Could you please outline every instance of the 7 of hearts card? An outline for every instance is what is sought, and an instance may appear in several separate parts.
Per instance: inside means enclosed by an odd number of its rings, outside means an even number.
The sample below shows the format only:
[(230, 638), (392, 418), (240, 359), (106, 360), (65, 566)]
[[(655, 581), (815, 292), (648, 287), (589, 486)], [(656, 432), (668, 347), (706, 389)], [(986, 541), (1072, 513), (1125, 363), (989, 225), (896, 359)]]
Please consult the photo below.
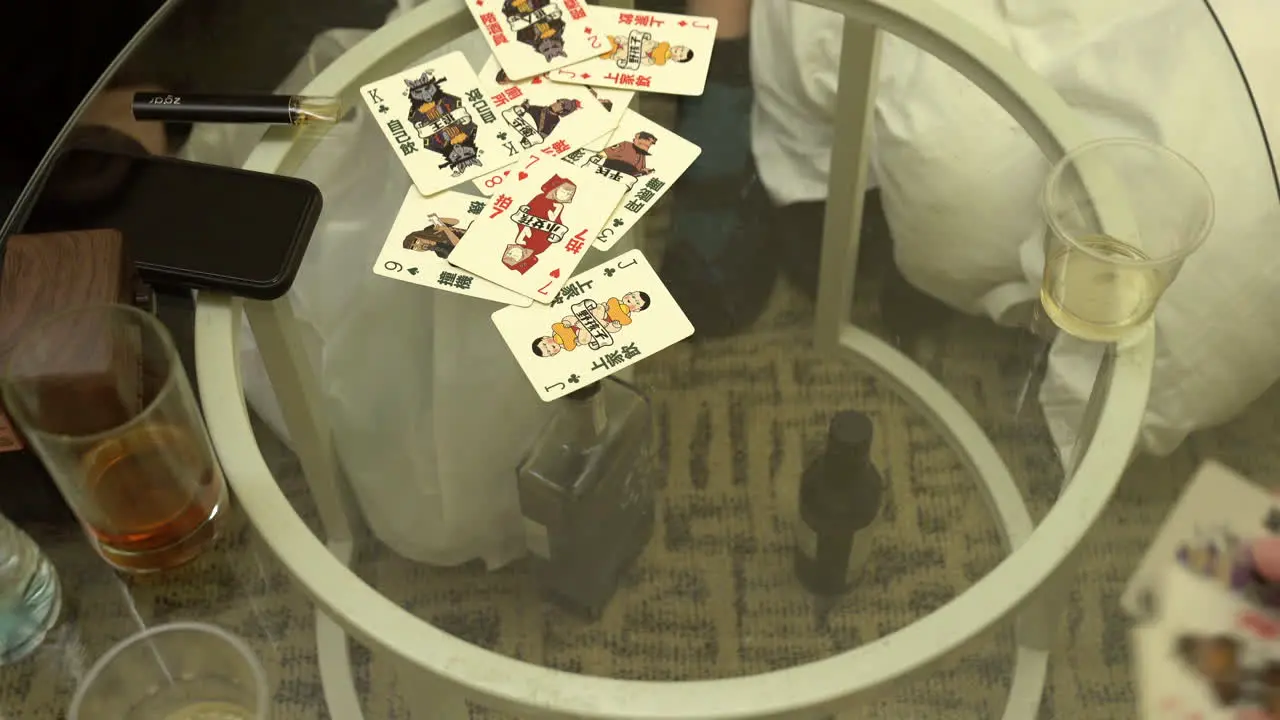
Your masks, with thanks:
[(589, 170), (535, 154), (517, 170), (514, 182), (506, 186), (492, 199), (488, 210), (471, 225), (466, 240), (451, 252), (450, 263), (541, 303), (548, 304), (573, 273), (598, 232), (620, 200), (623, 187)]
[(464, 239), (473, 221), (485, 212), (488, 204), (484, 198), (450, 191), (424, 198), (412, 187), (405, 198), (374, 266), (374, 273), (388, 278), (454, 293), (507, 304), (528, 305), (531, 301), (527, 298), (463, 271), (447, 262), (453, 251)]
[(478, 78), (461, 52), (454, 52), (362, 87), (361, 94), (420, 194), (431, 195), (500, 167), (505, 153), (494, 125), (500, 120), (480, 87)]
[(557, 68), (549, 77), (558, 82), (649, 92), (695, 96), (703, 94), (718, 21), (713, 18), (593, 7), (588, 42), (596, 51), (596, 57), (567, 67)]
[(597, 53), (590, 42), (591, 24), (586, 3), (581, 0), (464, 0), (482, 31), (488, 45), (509, 78), (517, 81), (587, 59)]
[(526, 308), (510, 306), (493, 313), (494, 324), (541, 399), (548, 402), (617, 372), (692, 335), (695, 329), (639, 250), (633, 250), (579, 274), (563, 286), (549, 304), (534, 304)]

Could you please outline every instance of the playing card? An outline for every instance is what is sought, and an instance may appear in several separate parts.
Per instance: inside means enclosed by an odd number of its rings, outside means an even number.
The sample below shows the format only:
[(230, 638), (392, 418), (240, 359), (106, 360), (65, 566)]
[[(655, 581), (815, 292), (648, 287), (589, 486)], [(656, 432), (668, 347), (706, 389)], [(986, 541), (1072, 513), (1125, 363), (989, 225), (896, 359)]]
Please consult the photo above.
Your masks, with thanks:
[(403, 202), (374, 267), (375, 274), (401, 281), (507, 304), (528, 305), (532, 300), (454, 267), (447, 261), (454, 249), (463, 239), (473, 221), (485, 211), (488, 202), (482, 198), (451, 191), (424, 198), (412, 187)]
[(558, 82), (593, 85), (602, 88), (620, 88), (637, 91), (697, 96), (703, 94), (717, 23), (714, 18), (593, 7), (588, 37), (591, 45), (598, 52), (595, 58), (553, 71), (550, 78)]
[(1134, 631), (1133, 641), (1141, 716), (1151, 720), (1280, 719), (1280, 624), (1274, 616), (1259, 610), (1212, 580), (1200, 577), (1181, 566), (1167, 566), (1158, 585), (1163, 607), (1158, 618)]
[(493, 313), (493, 320), (509, 349), (541, 398), (547, 402), (615, 373), (691, 335), (695, 330), (639, 249), (632, 250), (573, 277), (555, 296), (549, 305), (535, 304), (527, 308), (508, 307)]
[[(558, 157), (613, 130), (621, 116), (613, 114), (602, 105), (589, 87), (554, 83), (539, 75), (518, 83), (509, 82), (495, 58), (491, 58), (481, 70), (481, 84), (505, 125), (498, 134), (507, 155), (506, 160), (513, 163), (528, 153), (538, 152), (549, 157)], [(475, 180), (476, 186), (487, 195), (491, 195), (512, 171), (508, 166)]]
[(1155, 583), (1168, 565), (1180, 564), (1194, 573), (1213, 579), (1225, 588), (1240, 590), (1247, 581), (1247, 567), (1242, 564), (1241, 552), (1250, 540), (1269, 530), (1267, 526), (1269, 512), (1276, 507), (1275, 499), (1264, 489), (1249, 482), (1221, 464), (1209, 460), (1201, 466), (1162, 525), (1130, 580), (1121, 598), (1121, 606), (1133, 617), (1145, 617), (1159, 609), (1151, 607), (1151, 600), (1158, 597)]
[(362, 87), (361, 94), (421, 195), (432, 195), (503, 165), (505, 151), (498, 136), (498, 117), (481, 88), (477, 77), (461, 52), (455, 52)]
[(610, 218), (596, 236), (594, 247), (603, 250), (610, 248), (670, 189), (675, 180), (689, 168), (701, 152), (699, 147), (634, 111), (627, 110), (617, 128), (605, 143), (574, 150), (561, 159), (589, 169), (627, 188), (624, 196)]
[[(598, 52), (591, 43), (592, 30), (586, 3), (581, 0), (466, 0), (466, 4), (479, 25), (495, 57), (511, 79), (517, 81), (590, 58)], [(597, 9), (591, 8), (592, 18)]]
[(611, 115), (613, 119), (613, 126), (615, 127), (629, 107), (635, 94), (634, 91), (614, 88), (586, 86)]
[(449, 259), (451, 263), (544, 304), (550, 301), (573, 273), (583, 255), (621, 197), (622, 187), (586, 169), (533, 154), (514, 168), (514, 182), (504, 186), (492, 200), (488, 209), (470, 227), (466, 241), (454, 250)]

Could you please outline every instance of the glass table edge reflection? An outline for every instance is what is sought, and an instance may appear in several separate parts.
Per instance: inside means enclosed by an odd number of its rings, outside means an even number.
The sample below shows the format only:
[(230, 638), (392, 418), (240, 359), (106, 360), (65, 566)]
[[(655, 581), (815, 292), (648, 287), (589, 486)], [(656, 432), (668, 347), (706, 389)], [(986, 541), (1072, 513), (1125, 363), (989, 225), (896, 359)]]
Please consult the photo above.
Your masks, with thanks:
[[(1150, 384), (1154, 337), (1150, 334), (1116, 354), (1093, 439), (1061, 497), (1033, 533), (1020, 497), (1009, 507), (1003, 463), (975, 462), (1009, 536), (1014, 552), (964, 593), (930, 615), (866, 646), (819, 661), (756, 676), (675, 683), (641, 682), (577, 675), (532, 665), (476, 647), (422, 621), (385, 598), (350, 571), (351, 535), (334, 489), (333, 456), (316, 406), (316, 381), (299, 352), (287, 300), (266, 303), (203, 293), (198, 300), (196, 334), (199, 381), (209, 426), (225, 472), (246, 514), (267, 544), (317, 604), (317, 631), (323, 684), (333, 717), (361, 718), (347, 657), (345, 632), (424, 675), (419, 689), (440, 718), (468, 717), (464, 697), (496, 709), (541, 715), (612, 718), (700, 718), (813, 717), (845, 707), (878, 687), (928, 668), (998, 623), (1015, 616), (1070, 572), (1070, 556), (1106, 505), (1131, 454)], [(924, 48), (962, 72), (1010, 111), (1051, 159), (1090, 138), (1055, 91), (964, 22), (927, 0), (804, 0), (846, 16), (846, 39), (857, 36), (860, 23), (891, 32)], [(327, 543), (316, 537), (291, 508), (258, 451), (250, 427), (239, 375), (238, 332), (242, 312), (249, 316), (321, 512)], [(321, 73), (303, 92), (353, 98), (362, 84), (405, 67), (428, 47), (437, 47), (474, 29), (462, 0), (431, 0), (376, 32)], [(296, 170), (318, 138), (294, 136), (289, 129), (272, 128), (245, 165), (250, 170), (287, 173)], [(850, 351), (873, 363), (906, 361), (891, 348), (839, 318), (819, 317), (819, 342)], [(1019, 664), (1033, 668), (1024, 678), (1015, 677), (1006, 714), (1038, 705), (1048, 648), (1019, 645)], [(865, 159), (845, 132), (836, 144), (831, 193), (862, 189)], [(856, 249), (858, 224), (845, 222), (826, 230), (823, 260)], [(852, 276), (827, 270), (820, 288), (821, 298), (852, 296)], [(866, 106), (875, 84), (840, 82), (850, 96), (862, 87), (863, 97), (841, 98), (840, 106)], [(921, 400), (935, 420), (955, 431), (938, 413), (936, 392)], [(926, 380), (909, 372), (907, 392), (920, 396), (919, 382), (935, 382), (917, 367)], [(963, 447), (967, 459), (986, 454), (989, 441), (979, 432), (984, 448)], [(1123, 209), (1104, 210), (1104, 222), (1124, 223)], [(288, 368), (301, 369), (285, 388), (278, 382)], [(960, 443), (974, 442), (968, 430), (957, 434)], [(1041, 623), (1052, 623), (1053, 614), (1041, 612)]]

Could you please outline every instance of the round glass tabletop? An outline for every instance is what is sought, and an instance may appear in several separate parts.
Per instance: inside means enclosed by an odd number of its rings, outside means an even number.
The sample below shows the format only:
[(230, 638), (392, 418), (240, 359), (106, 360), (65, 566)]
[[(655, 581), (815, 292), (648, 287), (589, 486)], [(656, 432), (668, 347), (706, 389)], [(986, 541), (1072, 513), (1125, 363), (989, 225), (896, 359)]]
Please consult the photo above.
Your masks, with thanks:
[[(530, 538), (531, 481), (521, 460), (567, 441), (540, 438), (569, 401), (541, 402), (511, 359), (488, 317), (500, 304), (377, 277), (372, 270), (410, 184), (364, 104), (358, 102), (292, 172), (319, 185), (326, 208), (290, 299), (317, 367), (344, 477), (342, 505), (358, 529), (350, 568), (358, 579), (419, 619), (489, 652), (569, 673), (626, 680), (681, 681), (747, 677), (829, 658), (887, 637), (958, 599), (1009, 555), (1008, 536), (1024, 534), (1052, 508), (1077, 457), (1063, 457), (1054, 441), (1071, 434), (1087, 446), (1109, 381), (1110, 357), (1083, 382), (1090, 410), (1065, 420), (1040, 402), (1050, 341), (1026, 329), (1030, 304), (1008, 313), (1005, 325), (954, 310), (917, 289), (899, 272), (879, 190), (868, 194), (850, 303), (836, 310), (859, 332), (852, 349), (815, 341), (816, 273), (824, 214), (816, 202), (765, 218), (773, 237), (727, 294), (698, 284), (685, 246), (690, 212), (706, 208), (702, 229), (760, 219), (765, 196), (757, 178), (729, 188), (684, 176), (624, 240), (648, 257), (698, 327), (694, 335), (618, 374), (644, 401), (619, 443), (643, 448), (640, 458), (592, 476), (593, 487), (651, 486), (652, 515), (633, 527), (617, 505), (553, 504), (569, 521)], [(73, 530), (26, 524), (57, 563), (69, 598), (65, 621), (31, 662), (0, 671), (0, 715), (58, 718), (86, 666), (113, 642), (143, 626), (178, 618), (215, 622), (248, 638), (269, 670), (277, 718), (316, 718), (325, 714), (312, 602), (242, 514), (217, 549), (176, 573), (145, 579), (121, 578), (106, 570)], [(1127, 575), (1174, 499), (1179, 483), (1206, 456), (1222, 457), (1248, 474), (1280, 469), (1265, 428), (1277, 403), (1262, 403), (1222, 431), (1198, 436), (1172, 457), (1136, 463), (1079, 556), (1079, 576), (1069, 590), (1043, 703), (1048, 717), (1110, 718), (1131, 715), (1134, 699), (1117, 598)], [(199, 43), (202, 13), (175, 12), (129, 55), (120, 83), (182, 57), (191, 89), (296, 90), (367, 36), (367, 30), (322, 31), (330, 24), (376, 28), (394, 9), (389, 2), (339, 11), (327, 23), (285, 6), (269, 23), (242, 22), (270, 51), (234, 54), (229, 43)], [(843, 717), (999, 718), (1009, 694), (1016, 646), (1012, 621), (981, 635), (950, 658)], [(828, 440), (834, 418), (851, 410), (870, 419), (870, 471), (837, 473), (861, 487), (858, 529), (823, 530), (822, 538), (848, 535), (848, 548), (837, 551), (838, 589), (818, 595), (796, 572), (815, 525), (840, 515), (840, 493), (802, 502), (802, 480), (833, 464)], [(280, 413), (250, 349), (244, 379), (263, 453), (296, 512), (323, 542), (318, 498), (276, 432)], [(367, 717), (426, 716), (417, 677), (377, 647), (351, 642), (353, 683)], [(261, 129), (202, 125), (178, 135), (175, 153), (199, 161), (240, 166), (262, 135)], [(670, 97), (640, 93), (630, 106), (661, 129), (680, 132), (678, 104)], [(576, 564), (558, 578), (560, 594), (549, 593), (536, 556), (548, 549), (572, 553)], [(582, 589), (594, 570), (608, 577), (590, 614), (567, 608), (562, 595)], [(1027, 527), (1008, 528), (1010, 500), (1026, 503)], [(170, 318), (178, 338), (191, 337), (190, 316)], [(589, 250), (580, 267), (591, 267), (617, 254)], [(1224, 77), (1238, 77), (1225, 44), (1221, 56)], [(553, 477), (572, 490), (585, 470)], [(477, 706), (473, 717), (508, 717)], [(305, 31), (285, 25), (306, 15)], [(1206, 12), (1203, 31), (1217, 32)]]

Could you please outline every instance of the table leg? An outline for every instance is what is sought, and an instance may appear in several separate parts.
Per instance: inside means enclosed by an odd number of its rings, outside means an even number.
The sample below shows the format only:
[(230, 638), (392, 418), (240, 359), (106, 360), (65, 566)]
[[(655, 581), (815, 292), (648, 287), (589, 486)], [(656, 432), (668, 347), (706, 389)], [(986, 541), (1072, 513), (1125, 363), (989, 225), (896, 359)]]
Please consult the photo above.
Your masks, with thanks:
[(321, 410), (322, 398), (315, 371), (305, 354), (300, 340), (297, 322), (287, 296), (273, 301), (244, 300), (244, 308), (259, 348), (269, 380), (281, 408), (290, 438), (290, 446), (298, 456), (303, 472), (320, 516), (328, 543), (350, 541), (353, 535), (338, 484), (337, 467), (329, 425)]
[(872, 122), (876, 96), (880, 34), (875, 27), (846, 17), (843, 30), (835, 116), (841, 119), (833, 144), (823, 236), (815, 321), (816, 346), (833, 351), (839, 343), (841, 329), (848, 321), (856, 271), (871, 142)]

